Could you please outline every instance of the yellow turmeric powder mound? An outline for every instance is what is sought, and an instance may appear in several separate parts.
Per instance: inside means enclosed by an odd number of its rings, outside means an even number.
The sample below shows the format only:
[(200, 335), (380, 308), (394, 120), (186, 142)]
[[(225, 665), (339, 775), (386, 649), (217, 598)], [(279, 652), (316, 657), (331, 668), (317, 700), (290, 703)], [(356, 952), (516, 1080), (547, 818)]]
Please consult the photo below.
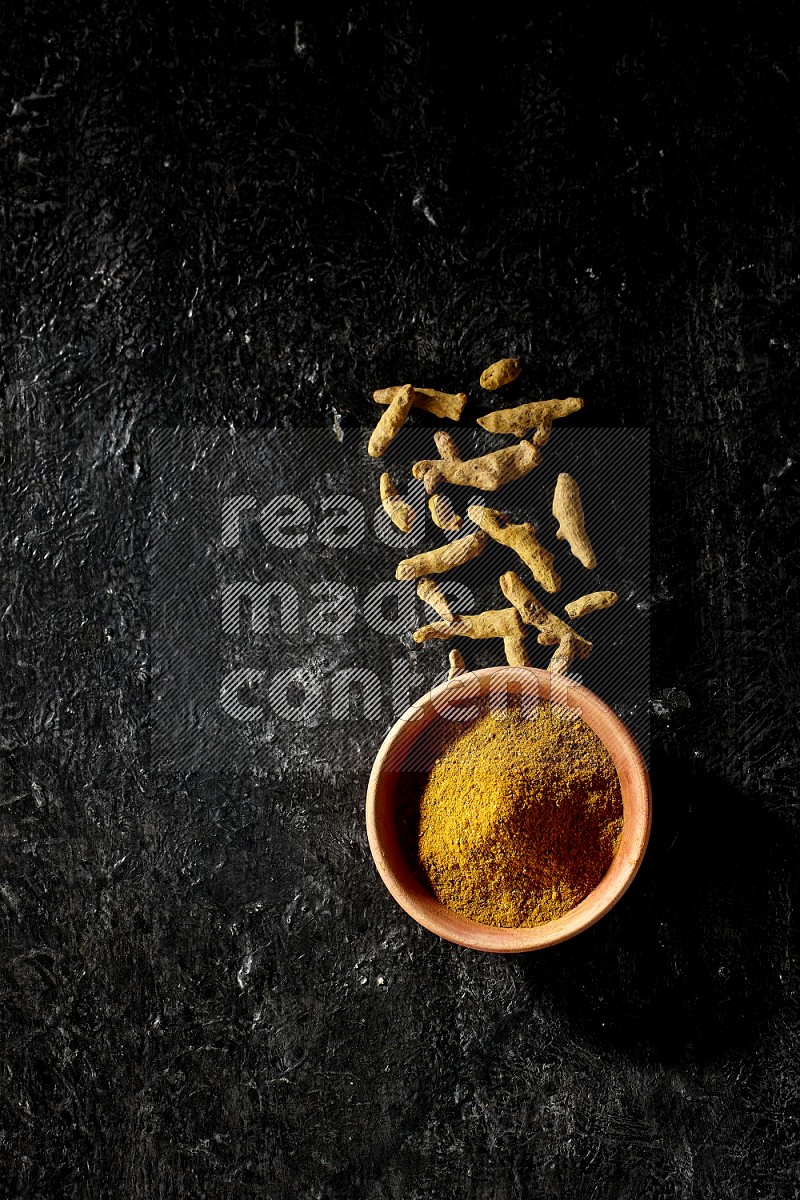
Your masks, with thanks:
[(613, 761), (595, 733), (579, 718), (569, 719), (560, 708), (543, 703), (531, 718), (515, 710), (505, 713), (485, 713), (441, 747), (420, 792), (417, 843), (419, 871), (442, 904), (483, 924), (506, 927), (534, 926), (563, 916), (587, 896), (607, 872), (622, 835), (623, 811), (619, 780)]

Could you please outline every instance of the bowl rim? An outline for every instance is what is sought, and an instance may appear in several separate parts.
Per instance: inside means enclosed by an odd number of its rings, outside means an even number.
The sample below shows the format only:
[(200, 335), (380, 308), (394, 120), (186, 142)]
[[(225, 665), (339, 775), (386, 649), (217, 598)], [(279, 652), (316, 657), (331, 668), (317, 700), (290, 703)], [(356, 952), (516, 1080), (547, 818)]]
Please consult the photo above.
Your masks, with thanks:
[[(584, 685), (539, 668), (498, 665), (470, 671), (433, 687), (409, 706), (387, 732), (373, 762), (366, 794), (366, 822), (370, 850), (379, 874), (394, 900), (422, 927), (453, 944), (494, 953), (523, 953), (563, 942), (595, 924), (619, 901), (634, 879), (647, 849), (652, 819), (652, 796), (649, 774), (640, 749), (628, 726), (609, 705)], [(625, 752), (626, 782), (620, 777), (625, 808), (622, 840), (606, 875), (581, 903), (558, 919), (537, 926), (513, 928), (487, 926), (449, 910), (424, 890), (420, 881), (410, 888), (395, 869), (393, 853), (388, 853), (380, 829), (383, 775), (401, 739), (407, 741), (402, 758), (421, 734), (441, 718), (435, 706), (448, 691), (462, 689), (467, 680), (478, 680), (483, 695), (491, 680), (500, 678), (514, 684), (535, 679), (540, 700), (551, 700), (551, 685), (555, 678), (566, 684), (566, 704), (578, 708), (592, 729), (594, 721), (611, 728), (617, 749)], [(620, 773), (620, 756), (607, 747)], [(414, 726), (416, 738), (407, 732)], [(406, 877), (411, 871), (405, 863)]]

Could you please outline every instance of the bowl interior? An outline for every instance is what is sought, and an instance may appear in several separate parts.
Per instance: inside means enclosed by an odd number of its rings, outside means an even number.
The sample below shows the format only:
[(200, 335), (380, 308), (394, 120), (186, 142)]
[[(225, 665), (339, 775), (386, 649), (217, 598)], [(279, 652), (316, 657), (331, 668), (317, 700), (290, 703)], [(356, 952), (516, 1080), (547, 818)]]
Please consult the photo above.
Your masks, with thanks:
[[(628, 887), (642, 859), (649, 835), (651, 808), (649, 777), (636, 741), (621, 719), (590, 690), (535, 668), (494, 667), (476, 671), (442, 684), (416, 702), (390, 730), (375, 759), (367, 795), (367, 822), (370, 847), (381, 877), (398, 903), (424, 927), (448, 940), (472, 948), (504, 953), (528, 951), (563, 941), (593, 924), (612, 907)], [(518, 703), (531, 714), (542, 700), (571, 706), (600, 738), (615, 764), (619, 776), (623, 803), (623, 830), (618, 850), (607, 872), (596, 888), (565, 916), (539, 926), (511, 929), (482, 925), (443, 907), (415, 874), (404, 850), (402, 830), (416, 801), (418, 783), (428, 768), (443, 721), (450, 728), (476, 715), (477, 705), (488, 697), (490, 704)]]

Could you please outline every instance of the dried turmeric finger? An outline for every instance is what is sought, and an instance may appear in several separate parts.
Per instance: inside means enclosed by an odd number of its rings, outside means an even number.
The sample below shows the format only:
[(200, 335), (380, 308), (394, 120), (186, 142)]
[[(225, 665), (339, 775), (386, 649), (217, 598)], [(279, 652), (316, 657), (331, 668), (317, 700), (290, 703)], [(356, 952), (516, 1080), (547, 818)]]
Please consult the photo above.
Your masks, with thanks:
[(432, 639), (446, 640), (455, 636), (460, 636), (472, 639), (505, 638), (523, 639), (526, 635), (526, 631), (514, 607), (498, 610), (489, 610), (476, 614), (458, 614), (454, 622), (437, 621), (427, 625), (415, 631), (412, 636), (415, 642), (422, 643)]
[(588, 569), (596, 566), (596, 558), (585, 528), (585, 522), (578, 484), (569, 474), (560, 473), (557, 480), (552, 507), (552, 513), (559, 523), (555, 536), (561, 540), (567, 540), (573, 555)]
[(535, 579), (550, 593), (559, 590), (561, 579), (553, 567), (553, 555), (541, 545), (535, 533), (535, 527), (529, 523), (514, 524), (510, 522), (508, 514), (479, 505), (473, 505), (468, 508), (468, 517), (496, 541), (512, 549), (530, 569)]
[(417, 595), (428, 605), (436, 611), (443, 620), (452, 623), (455, 617), (444, 594), (434, 580), (428, 577), (424, 577), (419, 580), (417, 587)]
[(396, 580), (409, 580), (433, 574), (441, 574), (467, 562), (482, 552), (488, 540), (488, 536), (481, 531), (477, 531), (448, 544), (401, 561), (396, 568)]
[(437, 493), (430, 496), (428, 504), (432, 519), (435, 525), (445, 531), (457, 531), (463, 526), (463, 519), (456, 513), (447, 497)]
[(538, 642), (543, 645), (558, 644), (559, 648), (551, 661), (549, 669), (555, 671), (566, 671), (574, 658), (586, 658), (592, 652), (592, 643), (575, 632), (557, 616), (546, 609), (512, 570), (500, 577), (500, 586), (504, 595), (511, 603), (523, 622), (539, 629)]
[(486, 491), (493, 491), (507, 483), (525, 476), (540, 463), (541, 457), (537, 448), (524, 439), (517, 444), (476, 458), (463, 460), (449, 460), (444, 458), (432, 460), (420, 460), (412, 465), (412, 473), (415, 478), (423, 479), (426, 491), (430, 494), (434, 493), (441, 482), (473, 487)]
[[(431, 389), (414, 387), (414, 395), (413, 406), (435, 416), (456, 421), (460, 419), (468, 399), (465, 393), (452, 394)], [(373, 401), (383, 405), (390, 404), (402, 388), (397, 386), (380, 389), (373, 392)]]
[[(446, 531), (458, 531), (462, 526), (463, 520), (453, 509), (448, 499), (437, 494), (430, 496), (429, 507), (434, 524)], [(448, 432), (438, 431), (434, 435), (434, 440), (442, 459), (450, 461), (458, 461), (462, 458), (455, 440)]]
[(504, 640), (504, 647), (507, 661), (509, 666), (530, 666), (530, 659), (525, 644), (524, 640), (516, 637), (506, 637)]
[(382, 506), (392, 522), (403, 532), (407, 533), (411, 530), (415, 517), (415, 510), (398, 492), (388, 472), (384, 472), (380, 478), (380, 491)]
[(531, 429), (537, 431), (531, 439), (536, 446), (544, 445), (550, 435), (553, 421), (582, 409), (584, 401), (577, 397), (568, 397), (564, 399), (555, 399), (533, 402), (506, 409), (497, 410), (477, 419), (478, 425), (492, 433), (525, 437)]
[(485, 390), (494, 391), (516, 379), (520, 374), (522, 367), (519, 358), (504, 358), (492, 364), (484, 370), (480, 377), (480, 386)]
[(575, 658), (583, 658), (587, 656), (582, 651), (582, 644), (584, 640), (577, 633), (569, 632), (559, 641), (557, 650), (548, 664), (548, 670), (555, 673), (565, 673)]
[(454, 649), (450, 651), (448, 658), (449, 660), (448, 681), (466, 672), (466, 664), (462, 654), (459, 650)]
[(371, 457), (382, 457), (391, 443), (397, 436), (411, 409), (414, 397), (414, 388), (410, 385), (404, 385), (398, 392), (380, 418), (370, 438), (368, 445), (368, 452)]
[(524, 623), (534, 626), (540, 630), (538, 640), (541, 645), (557, 644), (567, 633), (572, 632), (571, 628), (556, 615), (547, 610), (514, 571), (509, 571), (500, 576), (500, 586), (506, 599), (513, 605)]
[(618, 601), (618, 594), (613, 591), (597, 591), (583, 596), (565, 605), (565, 611), (572, 620), (580, 618), (593, 612), (613, 606)]
[(461, 460), (461, 454), (453, 436), (445, 431), (437, 431), (434, 435), (434, 441), (442, 459), (453, 461), (457, 461)]

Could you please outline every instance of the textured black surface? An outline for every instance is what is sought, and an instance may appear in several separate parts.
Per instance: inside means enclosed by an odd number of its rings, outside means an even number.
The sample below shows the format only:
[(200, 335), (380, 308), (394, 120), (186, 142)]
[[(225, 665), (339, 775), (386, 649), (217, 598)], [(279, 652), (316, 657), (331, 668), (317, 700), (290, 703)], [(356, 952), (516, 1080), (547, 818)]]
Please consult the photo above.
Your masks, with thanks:
[[(800, 1189), (795, 935), (797, 828), (798, 240), (795, 219), (800, 63), (786, 27), (787, 6), (732, 7), (722, 25), (639, 10), (621, 29), (607, 29), (602, 5), (508, 15), (496, 5), (454, 24), (427, 5), (353, 5), (335, 15), (311, 5), (203, 4), (181, 19), (173, 6), (15, 6), (2, 55), (4, 456), (4, 951), (3, 1194), (15, 1197), (624, 1197), (792, 1197)], [(629, 896), (593, 931), (542, 955), (506, 960), (455, 949), (412, 927), (377, 884), (361, 825), (367, 761), (330, 778), (290, 770), (277, 780), (173, 779), (149, 770), (148, 541), (152, 532), (147, 435), (157, 424), (268, 425), (367, 420), (371, 385), (413, 377), (456, 386), (504, 351), (524, 356), (526, 395), (585, 395), (595, 424), (650, 426), (653, 443), (653, 779), (657, 808), (651, 851)]]

